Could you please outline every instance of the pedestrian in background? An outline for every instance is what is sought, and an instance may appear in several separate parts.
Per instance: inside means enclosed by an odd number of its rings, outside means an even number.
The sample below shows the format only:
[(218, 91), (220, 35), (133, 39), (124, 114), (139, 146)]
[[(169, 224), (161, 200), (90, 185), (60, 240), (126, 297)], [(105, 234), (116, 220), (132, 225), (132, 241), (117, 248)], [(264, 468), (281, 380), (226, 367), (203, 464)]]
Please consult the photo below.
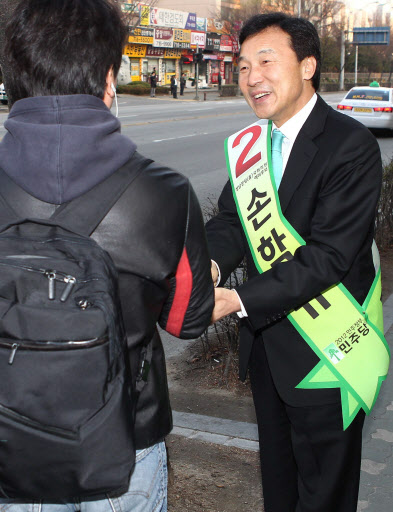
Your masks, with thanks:
[(177, 91), (178, 83), (175, 75), (172, 75), (171, 80), (171, 91), (174, 99), (177, 99)]
[(218, 74), (218, 90), (220, 91), (221, 89), (222, 79), (220, 71)]
[(180, 85), (180, 95), (184, 96), (184, 90), (186, 83), (186, 78), (185, 73), (183, 73), (181, 74)]
[(150, 97), (155, 97), (155, 93), (157, 84), (157, 79), (156, 68), (154, 67), (152, 72), (150, 76), (150, 84), (151, 86)]

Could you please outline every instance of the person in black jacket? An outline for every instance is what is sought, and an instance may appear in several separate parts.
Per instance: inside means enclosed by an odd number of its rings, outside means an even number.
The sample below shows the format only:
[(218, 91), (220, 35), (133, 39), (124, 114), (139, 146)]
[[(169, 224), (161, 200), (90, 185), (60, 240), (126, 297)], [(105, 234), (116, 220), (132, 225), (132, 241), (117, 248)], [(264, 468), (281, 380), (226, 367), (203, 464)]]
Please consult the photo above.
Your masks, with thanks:
[(155, 97), (155, 92), (157, 84), (157, 79), (156, 68), (153, 68), (153, 70), (150, 76), (150, 84), (151, 86), (150, 97)]
[[(47, 503), (43, 494), (39, 510), (43, 512), (80, 511), (81, 504), (86, 512), (166, 511), (166, 492), (167, 484), (165, 438), (172, 428), (172, 418), (168, 392), (164, 352), (156, 323), (173, 335), (184, 339), (198, 337), (209, 324), (213, 307), (213, 286), (210, 273), (210, 262), (200, 206), (189, 181), (183, 176), (138, 154), (135, 143), (120, 133), (120, 121), (109, 112), (115, 96), (116, 77), (120, 66), (126, 33), (118, 8), (109, 0), (23, 0), (16, 8), (7, 28), (5, 51), (9, 68), (7, 87), (12, 107), (5, 125), (7, 132), (0, 144), (0, 166), (12, 181), (30, 194), (28, 201), (13, 201), (12, 207), (20, 217), (49, 218), (58, 206), (80, 196), (114, 173), (127, 162), (144, 163), (145, 169), (137, 175), (91, 236), (111, 255), (119, 273), (119, 290), (128, 344), (129, 359), (133, 377), (141, 372), (140, 363), (147, 349), (152, 353), (146, 382), (138, 392), (135, 423), (136, 463), (128, 492), (120, 496), (103, 495), (61, 504)], [(32, 504), (0, 498), (0, 504), (22, 512), (31, 510)], [(7, 468), (0, 469), (0, 496), (2, 479)]]
[(184, 95), (184, 91), (186, 84), (186, 78), (185, 73), (183, 73), (181, 74), (180, 83), (180, 95)]
[[(241, 318), (239, 364), (241, 379), (249, 371), (258, 425), (265, 512), (353, 512), (357, 510), (364, 410), (354, 409), (352, 423), (344, 428), (340, 389), (332, 384), (333, 379), (317, 376), (310, 387), (301, 384), (323, 359), (323, 354), (313, 347), (313, 342), (330, 335), (334, 353), (340, 342), (333, 333), (334, 319), (329, 321), (324, 314), (332, 306), (323, 293), (340, 281), (359, 304), (363, 304), (379, 269), (377, 252), (373, 246), (374, 223), (382, 179), (381, 155), (377, 141), (363, 125), (329, 107), (316, 92), (319, 86), (321, 61), (320, 42), (315, 28), (309, 21), (279, 13), (255, 15), (244, 24), (240, 33), (239, 85), (246, 100), (258, 118), (255, 123), (228, 140), (227, 157), (233, 169), (233, 186), (227, 181), (219, 199), (219, 214), (207, 223), (209, 247), (212, 258), (214, 279), (222, 285), (242, 260), (246, 258), (248, 279), (233, 290), (217, 287), (214, 321), (236, 311)], [(274, 179), (280, 210), (286, 222), (306, 244), (297, 247), (291, 246), (288, 234), (272, 213), (275, 200), (269, 191)], [(325, 325), (316, 327), (317, 335), (306, 334), (291, 316), (302, 309), (308, 322), (324, 317)], [(263, 159), (271, 150), (257, 140), (263, 127), (270, 128), (265, 120), (270, 120), (272, 137), (268, 131), (264, 141), (272, 143), (272, 180), (264, 170)], [(372, 361), (365, 361), (368, 367), (362, 371), (372, 373)], [(274, 148), (277, 134), (281, 140), (281, 147)]]

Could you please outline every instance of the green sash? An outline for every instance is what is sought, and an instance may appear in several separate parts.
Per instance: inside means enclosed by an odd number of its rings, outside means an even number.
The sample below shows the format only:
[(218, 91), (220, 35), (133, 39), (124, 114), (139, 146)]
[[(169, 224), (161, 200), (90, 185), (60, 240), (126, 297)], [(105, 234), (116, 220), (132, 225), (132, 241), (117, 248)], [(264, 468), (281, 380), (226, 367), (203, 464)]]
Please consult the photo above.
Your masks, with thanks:
[[(375, 280), (363, 305), (359, 304), (341, 282), (331, 287), (302, 307), (289, 313), (288, 319), (320, 359), (316, 367), (298, 384), (298, 388), (340, 388), (344, 430), (350, 425), (360, 408), (369, 414), (377, 398), (382, 382), (386, 377), (389, 364), (389, 348), (383, 335), (383, 324), (381, 296), (381, 274), (378, 261)], [(257, 269), (261, 273), (270, 269), (272, 265), (290, 260), (297, 249), (306, 243), (283, 216), (273, 177), (271, 161), (271, 122), (259, 121), (227, 138), (225, 146), (228, 169), (237, 208)], [(375, 245), (372, 252), (379, 261), (378, 252)]]

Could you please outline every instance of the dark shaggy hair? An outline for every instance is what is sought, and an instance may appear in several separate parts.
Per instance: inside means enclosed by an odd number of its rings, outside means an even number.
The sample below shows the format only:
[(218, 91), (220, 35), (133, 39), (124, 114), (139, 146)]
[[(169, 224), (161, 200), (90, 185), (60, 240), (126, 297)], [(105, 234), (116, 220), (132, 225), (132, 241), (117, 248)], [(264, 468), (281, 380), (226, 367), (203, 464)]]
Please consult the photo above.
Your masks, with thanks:
[(9, 78), (7, 82), (7, 90), (12, 102), (28, 97), (54, 95), (89, 94), (104, 99), (107, 72), (112, 68), (115, 78), (121, 65), (123, 48), (126, 38), (126, 28), (122, 21), (121, 12), (112, 0), (22, 0), (15, 9), (6, 29), (5, 59), (9, 70)]
[(248, 38), (268, 28), (273, 27), (279, 28), (285, 32), (290, 36), (291, 46), (296, 55), (299, 63), (307, 57), (313, 56), (316, 60), (317, 66), (312, 81), (313, 88), (317, 91), (320, 83), (321, 63), (321, 53), (319, 36), (313, 24), (307, 20), (290, 16), (280, 12), (264, 14), (256, 15), (250, 18), (241, 29), (239, 39), (240, 45)]

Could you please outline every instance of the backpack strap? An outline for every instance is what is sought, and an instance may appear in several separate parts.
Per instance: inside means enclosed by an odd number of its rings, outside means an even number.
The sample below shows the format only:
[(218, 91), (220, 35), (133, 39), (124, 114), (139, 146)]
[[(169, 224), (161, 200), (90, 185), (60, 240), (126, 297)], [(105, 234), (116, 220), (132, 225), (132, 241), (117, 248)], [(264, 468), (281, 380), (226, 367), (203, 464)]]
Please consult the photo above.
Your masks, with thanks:
[(53, 214), (50, 218), (50, 220), (75, 232), (86, 236), (90, 236), (113, 206), (118, 200), (127, 188), (152, 161), (135, 152), (131, 159), (118, 170), (106, 179), (95, 186), (90, 190), (67, 203), (62, 204)]
[[(56, 206), (37, 199), (17, 184), (0, 168), (1, 185), (0, 196), (0, 229), (22, 220), (32, 219), (45, 221), (52, 224), (58, 224), (72, 231), (85, 236), (90, 236), (127, 188), (152, 161), (135, 152), (128, 162), (103, 181), (84, 194), (60, 206), (53, 212)], [(27, 210), (36, 210), (33, 214), (27, 215), (23, 213), (23, 204), (28, 204)], [(11, 206), (16, 202), (18, 206), (16, 210)], [(19, 206), (22, 206), (22, 212), (17, 213)]]

